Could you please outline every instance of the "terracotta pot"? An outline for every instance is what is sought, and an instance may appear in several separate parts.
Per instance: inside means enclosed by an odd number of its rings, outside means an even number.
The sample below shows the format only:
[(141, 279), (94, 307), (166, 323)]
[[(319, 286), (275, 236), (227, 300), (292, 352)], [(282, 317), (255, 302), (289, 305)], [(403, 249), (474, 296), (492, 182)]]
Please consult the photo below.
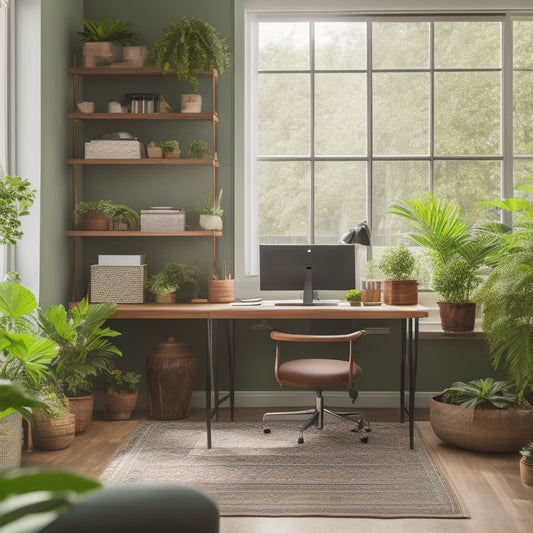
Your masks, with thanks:
[(228, 303), (234, 301), (234, 280), (208, 280), (208, 301), (212, 303)]
[(108, 217), (100, 214), (92, 213), (87, 213), (83, 220), (83, 230), (90, 231), (107, 231), (109, 224)]
[(520, 471), (521, 481), (525, 484), (529, 486), (533, 486), (533, 465), (526, 462), (526, 457), (522, 457), (520, 461)]
[(157, 303), (167, 304), (170, 303), (176, 303), (176, 293), (174, 292), (172, 293), (168, 293), (157, 298)]
[(436, 302), (438, 303), (442, 329), (447, 333), (453, 334), (470, 332), (474, 330), (475, 322), (476, 304), (472, 302), (457, 303), (441, 302)]
[(516, 452), (527, 443), (533, 441), (533, 410), (512, 408), (506, 409), (481, 408), (471, 409), (444, 403), (438, 400), (440, 395), (431, 399), (430, 410), (430, 421), (435, 434), (446, 443), (465, 449), (483, 452), (496, 453), (505, 453)]
[(34, 426), (32, 432), (32, 439), (34, 448), (42, 450), (59, 450), (70, 446), (75, 436), (75, 415), (71, 413), (63, 417), (56, 418), (44, 417), (34, 417)]
[(86, 431), (92, 419), (94, 404), (94, 393), (86, 396), (68, 397), (70, 412), (75, 415), (75, 432), (77, 435)]
[(130, 393), (120, 393), (104, 392), (104, 419), (109, 420), (128, 420), (136, 406), (138, 396), (138, 392)]
[(384, 283), (384, 303), (388, 305), (414, 305), (418, 304), (418, 284), (416, 280), (386, 280)]
[(164, 158), (171, 159), (177, 159), (180, 157), (181, 153), (181, 151), (179, 150), (173, 150), (175, 151), (167, 152), (164, 154)]

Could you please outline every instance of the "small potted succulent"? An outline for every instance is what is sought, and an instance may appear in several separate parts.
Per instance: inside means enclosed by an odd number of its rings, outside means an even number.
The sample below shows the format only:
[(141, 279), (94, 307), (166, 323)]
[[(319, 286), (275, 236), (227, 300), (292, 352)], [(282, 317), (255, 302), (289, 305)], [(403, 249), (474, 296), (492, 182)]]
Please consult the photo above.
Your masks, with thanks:
[(223, 190), (222, 188), (216, 197), (216, 198), (212, 196), (199, 207), (196, 210), (200, 215), (199, 223), (201, 228), (208, 231), (221, 231), (223, 228), (222, 216), (224, 211), (221, 207), (221, 202)]
[(178, 158), (181, 154), (178, 141), (174, 140), (169, 140), (165, 141), (153, 141), (147, 144), (147, 154), (149, 158)]
[(345, 296), (346, 300), (350, 303), (351, 306), (360, 306), (361, 304), (361, 294), (360, 290), (356, 289), (351, 289), (347, 291), (346, 290)]
[(409, 249), (401, 244), (395, 247), (387, 249), (383, 254), (378, 264), (378, 267), (385, 277), (383, 285), (384, 291), (384, 303), (388, 305), (416, 305), (418, 302), (418, 282), (413, 278), (416, 264), (415, 258)]
[(109, 420), (125, 420), (129, 419), (136, 406), (138, 395), (137, 386), (140, 381), (141, 377), (139, 373), (132, 371), (128, 371), (124, 372), (114, 367), (107, 373), (105, 381), (104, 402), (104, 419)]

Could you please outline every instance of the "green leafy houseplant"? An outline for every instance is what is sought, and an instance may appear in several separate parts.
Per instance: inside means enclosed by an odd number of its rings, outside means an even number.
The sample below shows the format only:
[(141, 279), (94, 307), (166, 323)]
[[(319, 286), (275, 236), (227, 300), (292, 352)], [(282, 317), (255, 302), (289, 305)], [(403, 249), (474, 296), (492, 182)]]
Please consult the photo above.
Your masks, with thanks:
[(208, 159), (210, 156), (209, 147), (207, 142), (203, 140), (194, 140), (191, 144), (189, 149), (187, 153), (187, 159)]
[(35, 198), (36, 190), (32, 188), (29, 181), (22, 178), (4, 175), (0, 166), (0, 245), (9, 244), (15, 244), (22, 236), (20, 217), (25, 216), (29, 214), (29, 209), (33, 204)]
[(416, 263), (416, 261), (411, 251), (401, 244), (393, 248), (390, 248), (384, 252), (378, 264), (379, 269), (382, 272), (386, 279), (400, 281), (413, 279)]
[(180, 300), (189, 300), (198, 296), (199, 284), (201, 277), (201, 273), (198, 267), (190, 265), (174, 262), (166, 262), (161, 271), (151, 275), (147, 283), (147, 290), (157, 299), (169, 293), (176, 293)]
[(84, 19), (84, 30), (78, 33), (82, 42), (113, 42), (118, 45), (129, 46), (137, 44), (139, 40), (139, 35), (132, 30), (133, 24), (116, 19), (114, 21), (111, 13), (107, 18), (99, 21), (93, 21), (86, 17)]
[(114, 208), (113, 202), (109, 200), (99, 200), (97, 201), (86, 201), (78, 202), (74, 211), (74, 219), (75, 227), (80, 228), (86, 215), (100, 215), (105, 217), (109, 217), (113, 216)]
[(359, 290), (355, 289), (351, 289), (347, 291), (346, 290), (345, 296), (346, 300), (351, 303), (349, 304), (355, 305), (361, 302), (361, 293)]
[(450, 303), (470, 302), (474, 300), (474, 294), (476, 289), (482, 282), (482, 278), (477, 275), (477, 267), (471, 264), (460, 256), (457, 256), (456, 259), (439, 266), (435, 271), (433, 277), (433, 287), (437, 293), (440, 301)]
[(515, 406), (517, 402), (516, 394), (513, 391), (513, 384), (505, 381), (496, 381), (490, 377), (485, 379), (479, 379), (468, 382), (454, 382), (451, 387), (444, 390), (441, 399), (442, 402), (449, 403), (470, 409), (474, 409), (479, 406), (490, 407), (500, 409), (506, 409)]
[(139, 213), (130, 207), (126, 205), (122, 204), (113, 204), (111, 217), (116, 218), (127, 224), (129, 230), (138, 230), (140, 227), (140, 217)]
[(168, 25), (163, 32), (153, 43), (150, 51), (149, 58), (160, 71), (168, 73), (175, 73), (177, 78), (187, 81), (196, 93), (199, 87), (198, 74), (215, 69), (221, 74), (229, 67), (231, 59), (228, 42), (218, 36), (216, 29), (205, 21), (195, 17), (182, 17)]
[(133, 393), (137, 390), (137, 385), (140, 381), (141, 377), (139, 373), (132, 371), (123, 372), (120, 370), (115, 368), (106, 374), (106, 391), (117, 394), (124, 393)]
[(68, 311), (61, 305), (50, 306), (46, 311), (38, 310), (38, 319), (41, 330), (59, 346), (58, 356), (52, 361), (51, 366), (55, 377), (63, 383), (67, 396), (78, 396), (92, 393), (95, 385), (90, 381), (91, 377), (103, 374), (111, 369), (114, 360), (122, 355), (121, 351), (111, 343), (109, 339), (119, 336), (119, 332), (103, 326), (107, 318), (114, 312), (116, 304), (110, 303), (102, 303), (89, 305), (87, 298), (83, 298), (78, 305)]

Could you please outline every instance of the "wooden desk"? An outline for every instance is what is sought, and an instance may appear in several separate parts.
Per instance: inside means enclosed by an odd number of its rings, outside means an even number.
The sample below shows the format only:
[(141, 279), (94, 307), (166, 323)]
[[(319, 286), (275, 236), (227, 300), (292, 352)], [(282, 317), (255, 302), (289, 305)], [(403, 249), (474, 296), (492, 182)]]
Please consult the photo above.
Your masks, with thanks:
[[(207, 446), (211, 449), (211, 421), (219, 405), (229, 398), (232, 421), (234, 405), (234, 366), (233, 321), (237, 319), (318, 319), (322, 320), (339, 319), (385, 319), (402, 320), (402, 330), (400, 351), (401, 363), (400, 388), (400, 418), (404, 423), (404, 414), (408, 412), (410, 448), (413, 449), (414, 413), (418, 351), (419, 318), (428, 317), (428, 310), (421, 306), (391, 306), (355, 307), (343, 302), (338, 305), (326, 306), (275, 306), (274, 302), (265, 301), (259, 306), (234, 306), (227, 304), (118, 304), (112, 319), (203, 319), (207, 321), (206, 408), (207, 438)], [(215, 340), (215, 324), (217, 320), (227, 321), (229, 336), (230, 378), (230, 393), (222, 399), (216, 398), (213, 410), (211, 394), (214, 388), (215, 377), (214, 364), (217, 348)], [(406, 409), (405, 398), (406, 365), (409, 371), (408, 378), (409, 401)]]

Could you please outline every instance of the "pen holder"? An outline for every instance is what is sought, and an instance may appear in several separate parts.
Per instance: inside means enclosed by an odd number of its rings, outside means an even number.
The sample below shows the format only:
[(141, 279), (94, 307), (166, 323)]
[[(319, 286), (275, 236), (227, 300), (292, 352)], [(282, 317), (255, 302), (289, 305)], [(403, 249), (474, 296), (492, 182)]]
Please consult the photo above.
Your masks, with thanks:
[(361, 303), (364, 305), (376, 305), (381, 303), (381, 281), (371, 281), (365, 280), (361, 282)]
[(208, 280), (208, 303), (228, 303), (234, 301), (234, 280)]

